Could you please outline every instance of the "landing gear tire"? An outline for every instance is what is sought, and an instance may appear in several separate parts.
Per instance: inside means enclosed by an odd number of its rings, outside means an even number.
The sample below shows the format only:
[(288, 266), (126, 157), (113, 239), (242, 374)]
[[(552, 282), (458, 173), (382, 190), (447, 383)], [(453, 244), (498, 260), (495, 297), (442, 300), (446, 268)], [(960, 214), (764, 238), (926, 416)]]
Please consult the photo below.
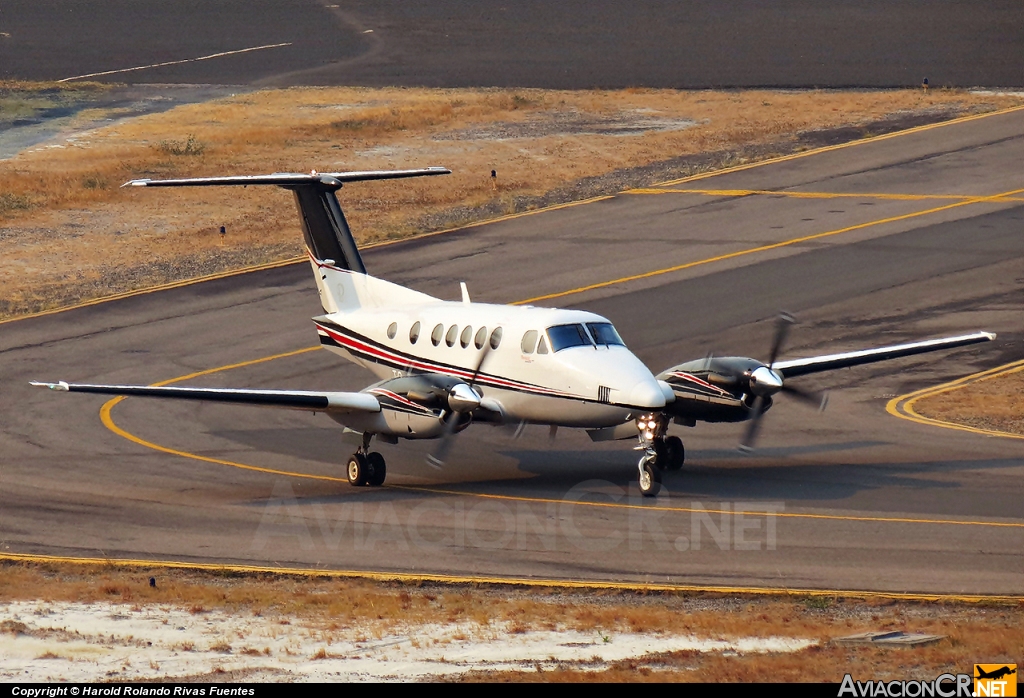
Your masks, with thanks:
[(655, 453), (654, 464), (658, 470), (667, 470), (671, 469), (671, 456), (665, 439), (658, 438), (653, 441), (652, 447)]
[(366, 484), (375, 487), (383, 485), (386, 477), (386, 464), (385, 460), (381, 454), (377, 452), (371, 452), (366, 456), (367, 468)]
[(367, 461), (367, 457), (360, 453), (354, 453), (347, 462), (346, 470), (347, 478), (350, 485), (359, 487), (367, 485), (367, 477), (369, 474), (369, 466)]
[(661, 486), (661, 479), (660, 470), (652, 463), (652, 459), (649, 455), (645, 455), (640, 461), (639, 466), (639, 474), (638, 481), (641, 494), (646, 497), (654, 497), (660, 492)]
[[(665, 461), (665, 469), (672, 471), (678, 470), (683, 466), (685, 459), (685, 451), (684, 446), (680, 438), (675, 436), (671, 436), (664, 439)], [(659, 453), (659, 464), (661, 461), (661, 456)]]

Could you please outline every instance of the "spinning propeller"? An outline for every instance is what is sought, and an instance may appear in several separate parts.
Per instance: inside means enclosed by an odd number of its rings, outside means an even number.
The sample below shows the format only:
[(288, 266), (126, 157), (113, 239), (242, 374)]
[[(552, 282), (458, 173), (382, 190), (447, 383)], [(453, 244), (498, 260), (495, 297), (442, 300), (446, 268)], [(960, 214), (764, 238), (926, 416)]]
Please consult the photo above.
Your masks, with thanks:
[(827, 403), (827, 393), (810, 392), (784, 385), (784, 375), (773, 368), (791, 326), (795, 321), (791, 315), (783, 312), (778, 316), (768, 362), (737, 378), (740, 383), (745, 377), (747, 384), (747, 393), (756, 396), (750, 407), (751, 417), (746, 431), (739, 447), (741, 451), (748, 452), (752, 451), (764, 412), (766, 399), (779, 392), (786, 393), (823, 411)]
[(480, 407), (482, 396), (474, 387), (486, 358), (491, 348), (489, 341), (482, 348), (478, 362), (468, 383), (457, 383), (447, 392), (446, 401), (448, 413), (444, 418), (444, 426), (437, 448), (426, 457), (427, 464), (439, 470), (443, 466), (453, 442), (453, 436), (464, 416), (469, 415), (476, 409)]

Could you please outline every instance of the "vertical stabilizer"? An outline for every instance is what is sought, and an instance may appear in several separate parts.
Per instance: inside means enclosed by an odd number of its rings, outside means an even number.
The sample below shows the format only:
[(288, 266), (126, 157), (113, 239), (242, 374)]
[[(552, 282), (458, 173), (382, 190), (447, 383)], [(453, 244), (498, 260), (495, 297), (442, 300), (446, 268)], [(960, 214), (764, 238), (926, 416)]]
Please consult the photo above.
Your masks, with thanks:
[(426, 298), (422, 294), (370, 277), (367, 273), (336, 193), (346, 182), (391, 179), (448, 174), (449, 170), (440, 166), (425, 169), (331, 173), (279, 173), (268, 175), (239, 176), (159, 180), (142, 179), (129, 181), (123, 186), (175, 186), (274, 185), (293, 191), (299, 215), (305, 244), (308, 251), (324, 310), (329, 313), (395, 301), (401, 296)]

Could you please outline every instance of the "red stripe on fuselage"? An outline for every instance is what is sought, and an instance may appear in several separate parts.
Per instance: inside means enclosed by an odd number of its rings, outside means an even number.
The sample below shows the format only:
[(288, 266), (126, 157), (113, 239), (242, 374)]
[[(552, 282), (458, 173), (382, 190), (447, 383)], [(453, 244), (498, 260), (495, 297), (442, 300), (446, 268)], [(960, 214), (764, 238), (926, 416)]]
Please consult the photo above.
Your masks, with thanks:
[[(317, 327), (337, 342), (346, 348), (351, 349), (404, 366), (425, 371), (450, 375), (468, 380), (473, 379), (473, 373), (467, 370), (442, 366), (409, 359), (401, 355), (384, 351), (370, 344), (341, 334), (316, 322)], [(477, 378), (477, 382), (524, 391), (577, 399), (584, 399), (578, 397), (550, 389), (523, 383), (519, 383), (506, 379), (485, 374), (480, 374)]]

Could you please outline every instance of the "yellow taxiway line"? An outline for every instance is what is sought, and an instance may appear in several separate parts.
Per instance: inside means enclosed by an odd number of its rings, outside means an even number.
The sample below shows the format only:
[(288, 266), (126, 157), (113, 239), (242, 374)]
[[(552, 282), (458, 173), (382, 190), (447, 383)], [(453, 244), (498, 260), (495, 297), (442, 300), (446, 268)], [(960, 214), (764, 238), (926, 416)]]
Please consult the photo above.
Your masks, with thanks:
[[(788, 190), (717, 189), (639, 188), (626, 191), (622, 194), (638, 195), (689, 194), (716, 197), (737, 197), (764, 196), (780, 198), (819, 199), (871, 199), (901, 201), (929, 201), (933, 200), (960, 201), (968, 201), (978, 198), (977, 195), (955, 194), (910, 194), (831, 192), (811, 192)], [(1003, 202), (1023, 202), (1024, 197), (1005, 196), (992, 200)]]
[(957, 390), (977, 382), (982, 382), (1024, 370), (1024, 359), (980, 372), (949, 382), (915, 391), (892, 399), (887, 403), (886, 410), (891, 415), (918, 423), (982, 435), (1018, 439), (1024, 439), (1024, 435), (995, 430), (978, 428), (923, 416), (914, 409), (915, 403), (921, 399)]
[(944, 127), (1024, 110), (1024, 106), (1017, 106), (980, 114), (971, 115), (936, 123), (924, 125), (891, 133), (868, 137), (834, 145), (820, 147), (756, 162), (743, 164), (723, 169), (696, 174), (655, 184), (654, 186), (672, 186), (726, 174), (749, 170), (767, 164), (785, 162), (866, 144), (874, 143)]
[(152, 569), (157, 568), (243, 574), (269, 574), (342, 579), (362, 579), (379, 582), (459, 584), (466, 585), (492, 585), (603, 591), (682, 593), (710, 593), (797, 597), (834, 597), (931, 602), (991, 603), (1015, 604), (1024, 602), (1024, 596), (894, 592), (883, 592), (856, 590), (772, 587), (720, 586), (633, 581), (612, 581), (484, 575), (459, 575), (387, 572), (368, 570), (351, 570), (186, 562), (170, 560), (96, 558), (7, 553), (0, 553), (0, 561), (39, 564), (67, 564)]
[[(611, 589), (657, 591), (832, 596), (913, 600), (999, 601), (1020, 602), (1024, 597), (983, 595), (909, 594), (844, 590), (778, 589), (767, 587), (718, 587), (712, 586), (501, 577), (434, 575), (227, 565), (144, 560), (117, 560), (0, 553), (0, 560), (32, 562), (61, 562), (96, 565), (139, 566), (261, 573), (276, 573), (361, 578), (379, 581), (433, 581), (443, 583), (481, 583), (585, 589)], [(525, 304), (673, 272), (696, 266), (818, 239), (889, 222), (894, 222), (971, 204), (1002, 199), (1024, 191), (1017, 190), (989, 197), (970, 197), (945, 206), (794, 239), (641, 274), (630, 276), (519, 302)], [(1022, 110), (1022, 106), (975, 115), (887, 134), (668, 181), (655, 186), (666, 187), (845, 148)], [(262, 468), (180, 451), (146, 441), (120, 428), (111, 417), (111, 409), (123, 399), (123, 395), (106, 402), (101, 409), (101, 421), (115, 434), (151, 449), (192, 459), (272, 474), (340, 482), (344, 479)], [(302, 262), (304, 258), (295, 258), (109, 296), (66, 307), (5, 320), (0, 323), (46, 315), (154, 292)], [(402, 240), (366, 246), (370, 248), (439, 235), (462, 229), (612, 198), (601, 197), (547, 207)], [(308, 347), (299, 350), (202, 371), (154, 384), (164, 385), (221, 371), (314, 351), (320, 347)], [(795, 514), (789, 516), (917, 523), (1020, 526), (997, 522), (960, 522), (948, 520), (923, 520)], [(933, 423), (937, 421), (899, 414), (906, 418)]]
[[(570, 505), (576, 507), (680, 513), (697, 513), (742, 516), (774, 516), (780, 518), (875, 523), (944, 525), (1024, 529), (1024, 522), (1013, 522), (850, 515), (746, 510), (724, 510), (653, 504), (637, 504), (531, 497), (462, 491), (435, 487), (390, 485), (390, 489), (474, 498), (542, 504)], [(122, 428), (113, 421), (111, 410), (125, 399), (124, 395), (107, 400), (100, 410), (101, 421), (110, 431), (134, 443), (156, 451), (194, 460), (268, 474), (341, 483), (346, 483), (348, 479), (260, 467), (219, 458), (214, 458), (164, 446), (141, 438)], [(152, 384), (162, 386), (220, 372), (295, 356), (315, 351), (321, 347), (316, 346), (208, 369)], [(1024, 369), (1024, 361), (1020, 361), (1017, 370)]]
[(531, 503), (567, 505), (586, 507), (641, 510), (653, 512), (693, 513), (743, 516), (759, 516), (798, 519), (828, 520), (855, 522), (953, 525), (1024, 529), (1024, 522), (1007, 522), (897, 517), (815, 514), (811, 513), (747, 510), (725, 510), (679, 506), (651, 504), (632, 504), (616, 502), (601, 502), (531, 497), (460, 491), (426, 486), (406, 486), (390, 485), (395, 489), (477, 498)]
[(522, 301), (517, 301), (514, 305), (530, 304), (604, 288), (628, 282), (655, 277), (713, 263), (764, 252), (836, 236), (850, 232), (885, 224), (902, 221), (933, 214), (957, 208), (981, 203), (1000, 202), (1013, 195), (1024, 193), (1024, 189), (1017, 189), (992, 195), (974, 197), (937, 207), (862, 223), (751, 248), (744, 249), (701, 260), (694, 261), (610, 280), (591, 284), (568, 290), (538, 296)]
[[(652, 186), (666, 187), (760, 167), (841, 149), (914, 134), (930, 130), (1024, 110), (1023, 105), (911, 128), (882, 135), (863, 138), (836, 145), (822, 147), (727, 168), (707, 172), (658, 183)], [(277, 268), (307, 261), (306, 255), (294, 258), (226, 271), (204, 276), (101, 297), (66, 306), (1, 320), (0, 325), (20, 320), (49, 315), (118, 300), (263, 270)], [(364, 245), (362, 249), (373, 249), (446, 234), (458, 231), (545, 212), (583, 205), (613, 198), (610, 194), (582, 200), (548, 206), (456, 227), (400, 239)]]

